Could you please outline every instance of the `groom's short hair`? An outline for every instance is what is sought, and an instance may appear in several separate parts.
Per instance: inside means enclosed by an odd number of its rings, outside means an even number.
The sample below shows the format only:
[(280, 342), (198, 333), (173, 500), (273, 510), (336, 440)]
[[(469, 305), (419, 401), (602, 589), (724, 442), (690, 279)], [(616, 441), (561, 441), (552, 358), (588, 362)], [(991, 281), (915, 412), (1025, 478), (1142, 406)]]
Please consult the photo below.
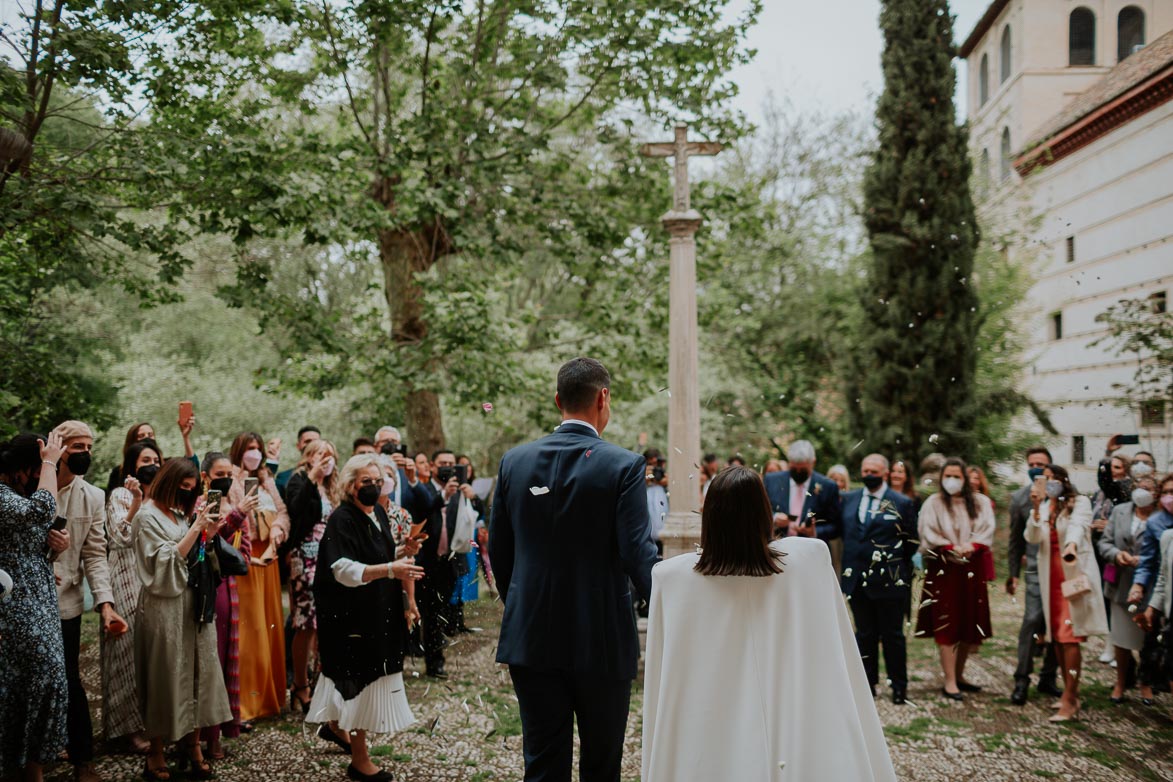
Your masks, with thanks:
[(563, 410), (570, 413), (581, 412), (593, 404), (600, 390), (610, 387), (611, 379), (609, 373), (602, 363), (592, 358), (578, 357), (563, 364), (557, 375), (557, 393)]

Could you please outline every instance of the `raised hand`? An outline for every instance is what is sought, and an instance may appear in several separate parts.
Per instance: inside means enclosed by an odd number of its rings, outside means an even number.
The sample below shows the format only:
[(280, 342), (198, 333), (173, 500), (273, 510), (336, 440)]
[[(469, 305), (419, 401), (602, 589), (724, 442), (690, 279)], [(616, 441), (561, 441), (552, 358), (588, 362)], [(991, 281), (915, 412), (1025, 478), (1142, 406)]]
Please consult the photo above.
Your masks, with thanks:
[(47, 440), (43, 441), (38, 439), (38, 444), (40, 448), (41, 460), (53, 463), (58, 462), (64, 451), (63, 438), (56, 431), (52, 431), (47, 435)]

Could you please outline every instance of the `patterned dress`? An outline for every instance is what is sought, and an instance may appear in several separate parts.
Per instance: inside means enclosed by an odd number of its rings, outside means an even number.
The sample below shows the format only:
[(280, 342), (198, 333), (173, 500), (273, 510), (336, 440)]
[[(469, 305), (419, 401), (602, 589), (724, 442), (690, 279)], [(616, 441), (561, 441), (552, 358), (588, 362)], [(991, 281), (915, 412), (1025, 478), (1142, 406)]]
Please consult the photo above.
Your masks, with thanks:
[(14, 584), (11, 596), (0, 602), (0, 778), (15, 774), (29, 762), (44, 764), (54, 761), (65, 745), (68, 693), (57, 594), (52, 568), (45, 556), (47, 535), (58, 509), (52, 493), (38, 490), (27, 500), (0, 483), (0, 567), (10, 575)]
[[(290, 590), (292, 627), (296, 630), (316, 629), (316, 617), (312, 590), (316, 569), (319, 545), (326, 528), (326, 522), (333, 510), (333, 506), (326, 497), (321, 496), (322, 518), (312, 529), (311, 533), (302, 544), (291, 552), (290, 561)], [(311, 484), (302, 491), (307, 491), (312, 487), (318, 489)]]
[(134, 498), (129, 490), (118, 486), (111, 493), (107, 507), (108, 560), (115, 610), (128, 624), (128, 632), (110, 639), (104, 632), (100, 640), (103, 701), (103, 727), (107, 740), (140, 731), (144, 728), (138, 706), (133, 651), (134, 622), (141, 585), (138, 577), (132, 545), (133, 518), (127, 518)]
[[(201, 740), (215, 742), (222, 735), (229, 738), (237, 738), (240, 734), (240, 655), (239, 598), (236, 577), (230, 575), (220, 583), (216, 593), (215, 622), (217, 633), (217, 649), (233, 719), (218, 726), (209, 727), (201, 731)], [(245, 514), (236, 509), (229, 509), (226, 499), (221, 506), (226, 512), (225, 525), (220, 534), (226, 543), (235, 547), (247, 556), (252, 547)], [(196, 513), (201, 511), (204, 501), (203, 497), (197, 502)]]

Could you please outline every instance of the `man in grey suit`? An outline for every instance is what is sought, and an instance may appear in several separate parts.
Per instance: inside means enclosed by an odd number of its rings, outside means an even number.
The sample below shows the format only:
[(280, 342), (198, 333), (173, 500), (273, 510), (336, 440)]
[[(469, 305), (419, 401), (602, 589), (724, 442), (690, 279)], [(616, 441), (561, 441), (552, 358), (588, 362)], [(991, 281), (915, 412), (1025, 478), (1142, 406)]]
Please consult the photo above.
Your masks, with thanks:
[[(1026, 544), (1024, 533), (1028, 517), (1031, 512), (1030, 492), (1033, 481), (1052, 460), (1047, 448), (1037, 446), (1027, 449), (1026, 456), (1029, 481), (1012, 495), (1009, 509), (1010, 525), (1008, 546), (1009, 574), (1006, 584), (1006, 592), (1012, 596), (1018, 592), (1019, 578), (1024, 557), (1026, 562), (1024, 600), (1024, 613), (1018, 640), (1018, 662), (1015, 674), (1015, 686), (1010, 700), (1017, 705), (1024, 705), (1027, 700), (1037, 639), (1046, 636), (1046, 626), (1038, 575), (1038, 544)], [(1036, 689), (1041, 693), (1057, 696), (1062, 694), (1056, 683), (1057, 664), (1052, 644), (1046, 644), (1042, 669)]]

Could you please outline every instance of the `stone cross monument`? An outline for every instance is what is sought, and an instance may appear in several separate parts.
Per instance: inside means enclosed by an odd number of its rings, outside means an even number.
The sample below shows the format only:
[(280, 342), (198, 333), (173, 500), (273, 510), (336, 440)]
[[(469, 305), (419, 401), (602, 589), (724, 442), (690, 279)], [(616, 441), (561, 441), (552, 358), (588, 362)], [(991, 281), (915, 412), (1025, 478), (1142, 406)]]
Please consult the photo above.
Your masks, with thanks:
[(669, 408), (669, 448), (667, 452), (669, 485), (669, 513), (661, 534), (665, 558), (693, 550), (700, 539), (699, 491), (700, 439), (700, 408), (698, 382), (698, 340), (696, 294), (696, 259), (695, 234), (702, 221), (702, 216), (690, 206), (688, 164), (689, 157), (716, 155), (723, 147), (717, 142), (688, 142), (686, 125), (678, 124), (673, 142), (645, 144), (640, 153), (650, 157), (672, 157), (674, 161), (674, 206), (660, 219), (670, 235)]

